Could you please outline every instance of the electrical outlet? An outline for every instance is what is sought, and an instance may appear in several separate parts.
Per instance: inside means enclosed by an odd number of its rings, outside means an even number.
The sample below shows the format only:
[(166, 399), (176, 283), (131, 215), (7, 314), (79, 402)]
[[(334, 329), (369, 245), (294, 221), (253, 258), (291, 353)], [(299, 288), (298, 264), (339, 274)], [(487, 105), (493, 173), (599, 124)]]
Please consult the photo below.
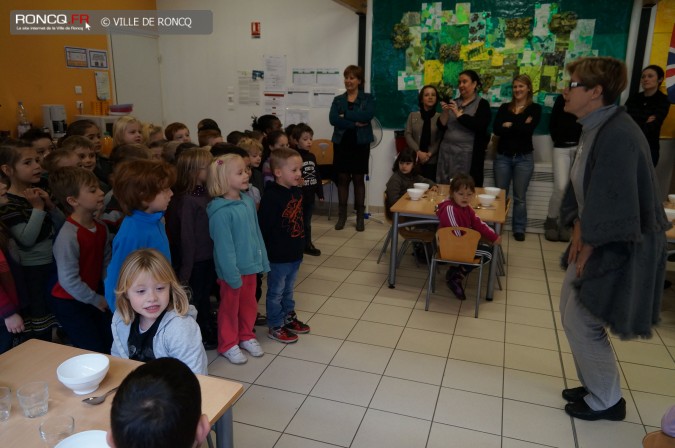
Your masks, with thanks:
[(83, 108), (83, 101), (76, 101), (76, 108), (81, 111)]
[(74, 89), (75, 90), (75, 94), (82, 94), (82, 87), (80, 86), (75, 86)]

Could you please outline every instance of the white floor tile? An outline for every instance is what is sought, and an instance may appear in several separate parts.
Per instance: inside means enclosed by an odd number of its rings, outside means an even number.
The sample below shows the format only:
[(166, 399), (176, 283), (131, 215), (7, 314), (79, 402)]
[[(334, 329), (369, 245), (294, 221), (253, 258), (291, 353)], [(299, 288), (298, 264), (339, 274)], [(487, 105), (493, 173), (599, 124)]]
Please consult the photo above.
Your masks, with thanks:
[(362, 315), (369, 304), (363, 301), (353, 300), (341, 298), (331, 297), (323, 305), (317, 312), (317, 313), (329, 315), (354, 319), (359, 319)]
[(326, 367), (324, 364), (314, 363), (290, 358), (286, 358), (282, 356), (277, 356), (274, 360), (260, 376), (257, 380), (255, 384), (307, 395), (321, 376)]
[(418, 419), (376, 410), (370, 408), (366, 414), (353, 442), (350, 448), (368, 448), (377, 447), (400, 448), (423, 447), (426, 443), (431, 422)]
[(460, 316), (457, 321), (454, 334), (458, 336), (461, 336), (480, 339), (485, 339), (502, 342), (504, 341), (504, 322), (480, 318)]
[(280, 390), (261, 386), (253, 385), (248, 389), (244, 395), (235, 405), (233, 411), (233, 415), (234, 421), (278, 431), (284, 431), (287, 426), (305, 399), (305, 395)]
[(333, 448), (336, 446), (327, 444), (313, 440), (308, 439), (287, 434), (283, 434), (277, 443), (273, 448)]
[(452, 339), (452, 335), (410, 328), (405, 328), (403, 332), (396, 348), (400, 350), (405, 350), (443, 357), (447, 357), (450, 347)]
[(400, 326), (405, 326), (411, 314), (412, 310), (408, 308), (386, 305), (375, 303), (371, 303), (362, 315), (360, 319), (368, 321)]
[(381, 379), (370, 405), (370, 408), (427, 420), (431, 420), (433, 416), (439, 392), (440, 386), (436, 386), (402, 379), (385, 376)]
[(448, 359), (445, 370), (442, 385), (450, 388), (502, 397), (504, 369), (500, 367), (452, 359)]
[(286, 429), (286, 433), (344, 447), (349, 447), (364, 416), (367, 408), (337, 402), (313, 397), (308, 397)]
[(325, 337), (313, 334), (304, 334), (299, 336), (297, 343), (284, 345), (281, 356), (325, 364), (329, 363), (335, 355), (343, 342), (338, 339)]
[(367, 372), (379, 374), (383, 374), (391, 357), (394, 350), (389, 348), (360, 343), (345, 341), (331, 362), (331, 365)]
[(507, 343), (505, 346), (505, 367), (520, 370), (554, 376), (562, 377), (562, 369), (559, 355), (557, 351), (536, 348), (517, 345)]
[(640, 447), (643, 439), (646, 433), (644, 428), (641, 424), (637, 424), (624, 422), (613, 422), (604, 420), (591, 422), (589, 421), (575, 420), (575, 427), (580, 446), (587, 446), (597, 448), (615, 448), (621, 446), (627, 446)]
[(316, 314), (305, 323), (311, 326), (311, 334), (341, 339), (345, 339), (352, 330), (358, 321), (354, 319), (344, 318), (320, 314)]
[(543, 375), (535, 373), (509, 369), (504, 369), (504, 398), (552, 407), (562, 407), (565, 403), (561, 396), (561, 391), (566, 387), (562, 378), (553, 376)]
[(321, 398), (362, 406), (368, 406), (381, 379), (380, 375), (359, 371), (330, 366), (325, 371), (313, 389), (310, 395)]
[(270, 430), (255, 426), (235, 422), (233, 423), (234, 445), (238, 448), (273, 448), (282, 433)]
[(501, 435), (502, 409), (502, 402), (501, 398), (442, 387), (439, 397), (434, 418), (434, 422), (442, 423), (485, 432), (497, 435)]
[(575, 446), (571, 424), (571, 420), (563, 410), (505, 399), (504, 404), (503, 435), (510, 438), (563, 448)]
[(499, 366), (504, 366), (504, 343), (486, 340), (481, 340), (459, 336), (454, 336), (449, 355), (449, 358)]
[(511, 344), (522, 345), (552, 350), (558, 350), (558, 343), (555, 330), (551, 329), (526, 325), (506, 323), (506, 342)]
[(432, 425), (427, 448), (469, 447), (492, 448), (501, 448), (501, 437), (491, 434), (457, 427), (434, 422)]
[(208, 367), (210, 375), (216, 376), (232, 380), (253, 383), (255, 380), (275, 358), (275, 354), (266, 353), (264, 356), (257, 358), (250, 356), (248, 358), (248, 362), (242, 365), (234, 365), (222, 356), (218, 356)]
[(379, 290), (379, 286), (372, 286), (347, 283), (342, 283), (332, 294), (333, 297), (337, 297), (368, 302), (372, 301), (372, 300)]
[(359, 321), (346, 339), (350, 341), (382, 346), (392, 348), (396, 347), (401, 334), (404, 328), (402, 327), (363, 321)]
[(384, 373), (384, 375), (437, 385), (441, 384), (445, 367), (446, 361), (445, 357), (441, 357), (400, 350), (395, 350)]

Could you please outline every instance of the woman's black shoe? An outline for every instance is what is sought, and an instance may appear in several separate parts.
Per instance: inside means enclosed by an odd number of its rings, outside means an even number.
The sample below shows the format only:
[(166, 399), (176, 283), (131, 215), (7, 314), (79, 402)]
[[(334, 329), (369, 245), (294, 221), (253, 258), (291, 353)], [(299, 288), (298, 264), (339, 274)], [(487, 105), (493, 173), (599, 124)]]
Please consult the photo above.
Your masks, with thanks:
[(565, 412), (569, 415), (576, 418), (584, 420), (592, 421), (604, 419), (604, 420), (619, 421), (624, 420), (626, 415), (626, 402), (622, 397), (616, 404), (604, 410), (597, 411), (591, 410), (584, 400), (573, 403), (568, 403), (565, 407)]
[(562, 396), (566, 401), (571, 402), (578, 402), (582, 400), (589, 392), (583, 387), (575, 387), (577, 388), (564, 389), (562, 392)]
[(517, 241), (524, 241), (525, 239), (525, 234), (523, 233), (517, 232), (519, 233), (514, 233), (514, 239)]

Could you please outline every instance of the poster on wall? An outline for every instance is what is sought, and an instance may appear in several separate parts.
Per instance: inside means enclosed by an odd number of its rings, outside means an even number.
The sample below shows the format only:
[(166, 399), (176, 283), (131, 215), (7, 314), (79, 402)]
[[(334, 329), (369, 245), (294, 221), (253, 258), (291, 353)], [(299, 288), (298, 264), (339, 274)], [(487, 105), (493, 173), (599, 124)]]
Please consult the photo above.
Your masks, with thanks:
[(89, 68), (100, 69), (108, 69), (108, 62), (107, 51), (103, 50), (98, 50), (88, 49), (88, 62)]
[(264, 79), (265, 83), (265, 90), (268, 92), (278, 92), (286, 90), (286, 74), (287, 66), (286, 55), (282, 56), (265, 56), (265, 75)]
[(66, 66), (73, 68), (88, 68), (88, 64), (87, 49), (83, 48), (73, 47), (65, 47)]

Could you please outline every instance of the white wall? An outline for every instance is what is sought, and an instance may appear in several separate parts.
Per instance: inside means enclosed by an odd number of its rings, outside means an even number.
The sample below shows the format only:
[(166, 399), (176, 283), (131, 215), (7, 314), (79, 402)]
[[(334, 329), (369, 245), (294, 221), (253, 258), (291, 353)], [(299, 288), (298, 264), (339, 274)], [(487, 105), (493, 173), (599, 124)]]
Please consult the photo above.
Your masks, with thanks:
[[(214, 29), (212, 35), (194, 36), (161, 35), (159, 41), (164, 112), (165, 123), (179, 121), (188, 125), (196, 142), (196, 122), (209, 116), (218, 122), (224, 134), (234, 130), (250, 129), (252, 115), (263, 115), (263, 106), (235, 106), (233, 110), (227, 108), (227, 87), (237, 88), (237, 70), (264, 69), (263, 55), (287, 55), (289, 83), (292, 67), (335, 67), (341, 70), (349, 64), (356, 64), (358, 52), (358, 15), (330, 0), (194, 0), (189, 2), (176, 0), (157, 0), (157, 10), (184, 9), (200, 9), (213, 11)], [(311, 109), (310, 123), (315, 132), (315, 138), (331, 138), (332, 128), (328, 122), (328, 109)], [(261, 22), (261, 39), (251, 39), (250, 23), (254, 21)]]

